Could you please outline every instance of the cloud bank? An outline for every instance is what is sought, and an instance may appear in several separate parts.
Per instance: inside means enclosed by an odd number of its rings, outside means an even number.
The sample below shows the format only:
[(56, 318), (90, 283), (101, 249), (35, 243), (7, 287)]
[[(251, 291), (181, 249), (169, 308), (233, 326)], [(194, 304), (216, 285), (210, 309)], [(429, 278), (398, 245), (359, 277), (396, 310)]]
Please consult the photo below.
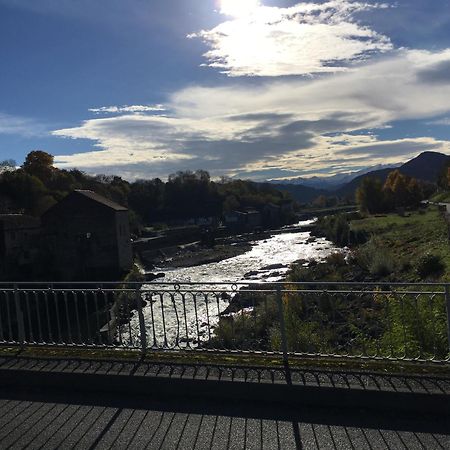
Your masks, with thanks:
[(18, 116), (8, 114), (0, 112), (0, 134), (14, 135), (18, 135), (24, 137), (41, 137), (49, 133), (48, 132), (47, 127), (43, 124), (34, 119)]
[(155, 112), (160, 112), (165, 111), (165, 107), (160, 104), (155, 105), (148, 105), (112, 106), (103, 107), (95, 108), (90, 108), (89, 111), (95, 114), (111, 114), (132, 113)]
[[(207, 60), (206, 66), (219, 69), (228, 76), (267, 76), (300, 75), (329, 72), (337, 72), (346, 70), (349, 64), (363, 60), (376, 53), (390, 51), (393, 47), (389, 38), (360, 23), (356, 19), (357, 14), (375, 9), (389, 8), (387, 4), (378, 3), (374, 4), (344, 0), (332, 0), (324, 3), (311, 3), (303, 2), (287, 8), (261, 6), (254, 2), (254, 9), (244, 8), (244, 14), (222, 23), (210, 30), (203, 30), (187, 37), (202, 39), (210, 49), (204, 56)], [(231, 2), (232, 9), (240, 9)], [(222, 13), (227, 13), (227, 8), (222, 8)]]
[(211, 87), (193, 86), (173, 93), (165, 107), (171, 114), (161, 116), (140, 112), (86, 120), (80, 126), (53, 131), (55, 136), (73, 139), (89, 139), (95, 142), (96, 150), (56, 158), (61, 167), (77, 167), (93, 171), (117, 172), (132, 177), (163, 176), (177, 170), (205, 168), (215, 175), (238, 174), (251, 177), (256, 172), (290, 171), (299, 175), (317, 174), (325, 170), (330, 173), (355, 169), (378, 163), (394, 163), (416, 155), (425, 150), (450, 151), (449, 142), (431, 137), (404, 138), (384, 140), (377, 136), (378, 131), (400, 120), (417, 119), (432, 120), (450, 113), (450, 79), (439, 75), (450, 61), (450, 49), (437, 52), (404, 50), (374, 62), (361, 65), (356, 70), (321, 79), (269, 79), (251, 87), (238, 83), (225, 87)]

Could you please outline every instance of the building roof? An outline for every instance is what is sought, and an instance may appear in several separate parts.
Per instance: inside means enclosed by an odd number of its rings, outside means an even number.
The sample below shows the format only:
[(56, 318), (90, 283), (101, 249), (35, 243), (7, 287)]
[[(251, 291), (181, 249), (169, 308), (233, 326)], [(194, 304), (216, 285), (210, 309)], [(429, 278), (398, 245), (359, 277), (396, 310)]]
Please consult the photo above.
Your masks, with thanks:
[(105, 207), (113, 211), (129, 211), (126, 207), (120, 205), (92, 191), (88, 190), (74, 190), (60, 201), (45, 211), (42, 217), (45, 217), (58, 211), (66, 205), (68, 204), (70, 206), (71, 199), (82, 197), (87, 200), (95, 202), (98, 206)]
[(126, 211), (129, 209), (125, 207), (118, 204), (113, 201), (106, 198), (92, 191), (88, 190), (76, 190), (73, 192), (84, 196), (90, 199), (110, 208), (117, 211)]
[(243, 212), (246, 214), (260, 214), (260, 212), (254, 208), (245, 208)]

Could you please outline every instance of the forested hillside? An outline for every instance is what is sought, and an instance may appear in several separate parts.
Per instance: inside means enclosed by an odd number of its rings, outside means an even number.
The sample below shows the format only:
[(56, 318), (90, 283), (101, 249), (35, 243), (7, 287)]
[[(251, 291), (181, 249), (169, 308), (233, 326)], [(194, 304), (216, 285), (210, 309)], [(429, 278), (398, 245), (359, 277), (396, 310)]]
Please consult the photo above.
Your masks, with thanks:
[(12, 161), (3, 161), (0, 176), (0, 213), (25, 213), (38, 216), (75, 189), (85, 189), (94, 191), (118, 203), (130, 207), (132, 222), (135, 225), (208, 216), (220, 216), (232, 210), (243, 208), (259, 208), (268, 203), (279, 205), (292, 199), (287, 192), (282, 192), (272, 185), (239, 180), (223, 179), (219, 181), (212, 181), (207, 171), (200, 170), (193, 172), (179, 172), (170, 176), (166, 182), (159, 179), (127, 181), (118, 176), (109, 176), (103, 175), (91, 176), (76, 169), (68, 170), (60, 170), (54, 166), (53, 156), (41, 151), (33, 151), (27, 157), (23, 165), (17, 169)]

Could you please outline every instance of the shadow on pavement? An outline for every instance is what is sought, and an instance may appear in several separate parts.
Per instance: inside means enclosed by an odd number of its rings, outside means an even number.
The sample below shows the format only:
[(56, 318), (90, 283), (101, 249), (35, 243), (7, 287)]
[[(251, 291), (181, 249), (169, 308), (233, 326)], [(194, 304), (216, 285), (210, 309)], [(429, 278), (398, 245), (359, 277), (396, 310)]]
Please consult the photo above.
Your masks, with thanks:
[(295, 385), (366, 389), (397, 392), (434, 393), (450, 394), (450, 377), (440, 376), (397, 374), (377, 372), (311, 368), (274, 367), (270, 368), (199, 363), (195, 364), (160, 362), (129, 362), (110, 360), (97, 360), (17, 357), (0, 357), (0, 368), (31, 370), (49, 372), (55, 371), (69, 373), (134, 375), (154, 377), (162, 376), (177, 379), (204, 379), (235, 380), (260, 383), (285, 383)]
[(234, 399), (227, 401), (210, 401), (206, 399), (178, 398), (173, 397), (167, 398), (152, 396), (125, 395), (105, 392), (99, 393), (76, 392), (69, 385), (67, 390), (53, 389), (38, 390), (32, 389), (16, 391), (0, 389), (0, 399), (15, 401), (79, 405), (121, 409), (144, 410), (190, 414), (202, 414), (212, 416), (218, 416), (237, 417), (270, 420), (295, 421), (305, 423), (319, 423), (325, 425), (341, 426), (390, 428), (394, 426), (396, 429), (450, 434), (450, 417), (440, 415), (423, 417), (416, 414), (402, 414), (386, 412), (380, 412), (362, 409), (353, 410), (342, 405), (342, 408), (331, 408), (284, 405), (268, 402), (263, 400), (255, 402), (244, 402)]
[(69, 385), (67, 391), (47, 390), (29, 390), (18, 392), (0, 390), (0, 436), (2, 448), (17, 447), (44, 448), (151, 448), (189, 449), (230, 448), (261, 449), (266, 448), (289, 449), (324, 448), (420, 448), (435, 449), (450, 448), (450, 425), (448, 417), (423, 417), (370, 412), (363, 410), (282, 407), (261, 401), (250, 404), (233, 401), (217, 403), (205, 400), (196, 401), (180, 399), (148, 398), (110, 394), (91, 394), (71, 392)]

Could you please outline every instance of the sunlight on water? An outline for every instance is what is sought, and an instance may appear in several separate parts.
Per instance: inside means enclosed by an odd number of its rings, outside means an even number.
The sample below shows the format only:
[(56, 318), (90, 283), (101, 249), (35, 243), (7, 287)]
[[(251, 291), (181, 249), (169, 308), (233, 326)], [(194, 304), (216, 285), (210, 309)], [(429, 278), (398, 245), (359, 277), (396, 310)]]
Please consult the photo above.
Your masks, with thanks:
[[(165, 270), (166, 276), (162, 281), (172, 288), (174, 283), (192, 282), (201, 283), (221, 282), (231, 284), (218, 287), (199, 285), (195, 289), (207, 291), (230, 289), (233, 282), (278, 281), (283, 279), (291, 263), (300, 260), (320, 260), (339, 250), (324, 238), (311, 239), (310, 232), (287, 233), (276, 234), (265, 240), (257, 241), (249, 252), (220, 262), (191, 267)], [(176, 344), (182, 346), (186, 344), (186, 339), (177, 340), (177, 336), (188, 336), (188, 340), (195, 345), (198, 341), (207, 340), (211, 331), (217, 325), (219, 315), (229, 304), (229, 297), (211, 293), (207, 296), (187, 294), (183, 299), (179, 292), (172, 296), (164, 294), (162, 298), (158, 295), (146, 298), (148, 304), (144, 309), (149, 344), (160, 347), (166, 345), (164, 334), (170, 347)], [(139, 329), (137, 317), (132, 320), (132, 328)], [(143, 289), (159, 289), (156, 285), (148, 284)], [(311, 222), (301, 222), (306, 225)]]
[[(228, 282), (233, 283), (253, 279), (274, 281), (281, 280), (288, 269), (289, 265), (295, 261), (300, 260), (321, 259), (338, 249), (325, 239), (318, 238), (313, 242), (308, 242), (310, 235), (309, 231), (302, 233), (288, 233), (274, 235), (266, 240), (256, 241), (251, 251), (216, 263), (212, 263), (194, 267), (180, 268), (165, 271), (166, 275), (162, 281), (166, 282)], [(262, 268), (276, 264), (282, 264), (286, 267), (271, 270), (261, 270)], [(246, 273), (257, 270), (259, 274), (252, 277), (245, 277)], [(308, 225), (314, 221), (303, 221), (297, 225)]]

